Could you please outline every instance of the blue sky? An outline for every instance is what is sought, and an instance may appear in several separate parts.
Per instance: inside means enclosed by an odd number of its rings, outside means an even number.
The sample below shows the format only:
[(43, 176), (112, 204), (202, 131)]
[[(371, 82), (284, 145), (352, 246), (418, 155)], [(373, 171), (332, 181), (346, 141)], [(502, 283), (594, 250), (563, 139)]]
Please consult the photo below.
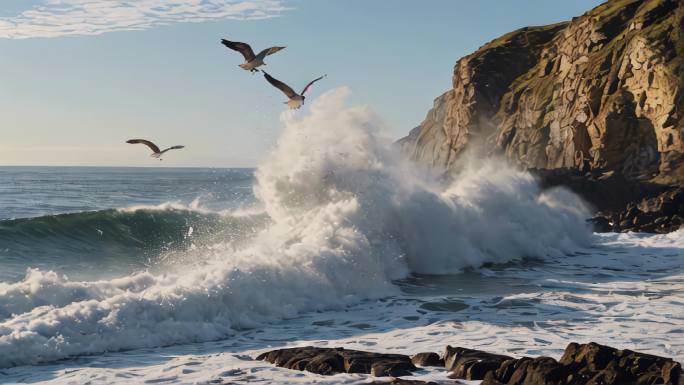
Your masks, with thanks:
[(435, 98), (450, 87), (454, 62), (490, 40), (519, 27), (554, 23), (580, 15), (601, 2), (592, 0), (555, 1), (539, 0), (484, 0), (476, 1), (442, 0), (411, 1), (349, 0), (210, 0), (3, 0), (0, 6), (0, 165), (159, 166), (141, 148), (123, 143), (134, 136), (152, 139), (162, 145), (185, 144), (188, 148), (166, 156), (163, 166), (243, 167), (256, 165), (277, 139), (285, 97), (262, 78), (237, 68), (243, 58), (219, 44), (221, 38), (248, 42), (257, 50), (273, 45), (287, 45), (287, 49), (268, 57), (265, 69), (297, 90), (316, 76), (329, 74), (310, 91), (310, 99), (334, 87), (347, 86), (353, 91), (352, 103), (371, 106), (387, 123), (389, 137), (399, 138), (421, 122)]

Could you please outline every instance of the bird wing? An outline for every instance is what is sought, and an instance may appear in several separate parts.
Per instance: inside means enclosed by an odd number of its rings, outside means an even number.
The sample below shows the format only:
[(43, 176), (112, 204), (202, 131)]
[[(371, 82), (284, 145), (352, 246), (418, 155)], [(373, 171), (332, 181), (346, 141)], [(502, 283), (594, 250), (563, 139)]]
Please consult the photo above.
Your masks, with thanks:
[(301, 95), (304, 95), (313, 84), (318, 81), (322, 79), (327, 76), (327, 74), (313, 80), (307, 84), (304, 88), (301, 93)]
[(244, 57), (247, 62), (251, 61), (256, 57), (252, 49), (248, 44), (240, 42), (233, 42), (222, 38), (221, 42), (223, 45), (233, 50), (240, 52)]
[(185, 147), (186, 146), (181, 145), (178, 145), (174, 146), (167, 148), (160, 152), (162, 153), (162, 154), (170, 150), (179, 149), (181, 149)]
[(257, 56), (262, 58), (269, 55), (273, 54), (281, 50), (287, 48), (285, 47), (274, 46), (274, 47), (267, 48), (261, 51)]
[(267, 73), (263, 71), (264, 75), (264, 76), (269, 83), (275, 87), (281, 90), (284, 94), (290, 98), (291, 98), (297, 95), (294, 91), (294, 90), (284, 83), (274, 78)]
[(160, 151), (159, 147), (150, 141), (142, 139), (131, 139), (127, 141), (127, 143), (132, 144), (143, 144), (147, 146), (155, 153), (159, 153)]

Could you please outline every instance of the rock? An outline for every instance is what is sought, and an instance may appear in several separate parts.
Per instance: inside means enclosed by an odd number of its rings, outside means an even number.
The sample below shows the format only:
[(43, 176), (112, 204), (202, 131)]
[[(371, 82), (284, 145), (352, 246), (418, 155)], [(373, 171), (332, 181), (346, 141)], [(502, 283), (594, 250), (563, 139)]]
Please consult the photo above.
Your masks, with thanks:
[(639, 211), (634, 204), (629, 204), (631, 205), (628, 205), (627, 209), (622, 216), (622, 219), (626, 221), (633, 222), (633, 219), (638, 215)]
[(657, 233), (665, 233), (678, 230), (682, 224), (681, 218), (684, 216), (684, 187), (669, 188), (665, 191), (643, 199), (638, 204), (634, 203), (629, 204), (627, 210), (618, 214), (622, 221), (620, 222), (618, 231), (635, 231)]
[(345, 348), (323, 348), (309, 346), (274, 350), (259, 355), (256, 359), (272, 363), (279, 367), (298, 370), (305, 370), (316, 374), (329, 375), (340, 373), (355, 373), (372, 374), (376, 376), (394, 376), (409, 375), (417, 369), (408, 356), (397, 354), (386, 354), (344, 349)]
[(402, 362), (380, 361), (372, 364), (370, 374), (376, 377), (381, 377), (390, 376), (394, 377), (412, 375), (411, 370), (416, 370), (415, 366), (411, 362)]
[[(559, 360), (549, 357), (524, 357), (518, 359), (471, 349), (447, 346), (444, 355), (445, 367), (451, 372), (448, 377), (470, 380), (482, 380), (481, 385), (653, 385), (684, 385), (684, 373), (681, 364), (668, 358), (627, 350), (621, 350), (594, 343), (582, 344), (570, 343)], [(418, 385), (435, 383), (395, 378), (410, 375), (417, 369), (407, 355), (385, 354), (338, 348), (321, 348), (309, 346), (274, 350), (258, 355), (257, 360), (264, 360), (285, 368), (308, 371), (319, 374), (328, 375), (339, 373), (359, 373), (370, 374), (376, 377), (395, 377), (388, 381), (376, 380), (373, 384)], [(420, 353), (413, 356), (416, 362), (440, 362), (436, 353)]]
[(659, 217), (654, 221), (652, 222), (656, 225), (661, 225), (666, 223), (669, 219), (668, 217), (662, 216), (664, 217)]
[(592, 226), (594, 232), (611, 232), (613, 229), (613, 225), (609, 219), (605, 217), (601, 216), (596, 216), (587, 220)]
[(417, 380), (409, 380), (398, 378), (393, 378), (391, 382), (373, 382), (370, 384), (383, 385), (438, 385), (437, 383), (433, 382), (428, 382)]
[(304, 368), (298, 370), (305, 370), (314, 373), (324, 375), (330, 375), (345, 372), (344, 358), (336, 352), (323, 352), (325, 353), (320, 353), (309, 359), (308, 358), (298, 362), (289, 361), (288, 364), (292, 365), (295, 368)]
[(657, 384), (674, 385), (684, 385), (684, 375), (680, 364), (668, 358), (625, 350), (619, 350), (614, 348), (593, 343), (583, 344), (571, 343), (567, 347), (561, 359), (557, 361), (550, 357), (524, 358), (505, 361), (497, 370), (488, 372), (481, 385), (570, 385), (593, 384), (618, 385), (626, 384), (635, 385)]
[(423, 367), (430, 366), (439, 366), (444, 367), (444, 360), (440, 358), (439, 354), (432, 352), (422, 352), (415, 355), (411, 358), (412, 363), (417, 366)]
[(449, 378), (454, 378), (470, 380), (483, 380), (487, 372), (497, 370), (504, 361), (513, 359), (511, 357), (460, 347), (455, 347), (447, 346), (444, 355), (444, 360), (446, 369), (451, 372)]
[[(623, 213), (632, 206), (636, 207), (638, 202), (644, 199), (656, 196), (661, 193), (668, 190), (668, 187), (653, 183), (630, 180), (618, 172), (594, 172), (587, 174), (581, 174), (576, 170), (567, 168), (549, 170), (545, 169), (530, 169), (529, 171), (539, 180), (540, 186), (544, 189), (561, 186), (565, 187), (577, 194), (598, 212), (603, 212), (605, 216), (610, 216), (609, 213)], [(638, 213), (638, 208), (634, 213)]]
[(619, 224), (620, 231), (623, 232), (633, 231), (634, 227), (633, 229), (632, 222), (629, 220), (621, 220)]

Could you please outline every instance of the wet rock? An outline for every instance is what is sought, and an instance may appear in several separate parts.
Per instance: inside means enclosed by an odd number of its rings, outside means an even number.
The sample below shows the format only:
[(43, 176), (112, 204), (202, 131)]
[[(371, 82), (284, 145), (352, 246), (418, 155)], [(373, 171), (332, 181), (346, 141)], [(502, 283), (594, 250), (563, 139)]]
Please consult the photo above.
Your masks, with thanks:
[(284, 368), (307, 371), (318, 374), (329, 375), (340, 373), (355, 373), (372, 374), (376, 376), (396, 376), (409, 375), (417, 369), (408, 356), (397, 354), (386, 354), (344, 349), (345, 348), (323, 348), (309, 346), (303, 347), (280, 349), (263, 353), (255, 359), (263, 360)]
[(340, 354), (331, 351), (332, 352), (324, 352), (316, 355), (309, 359), (305, 359), (301, 361), (295, 361), (287, 362), (294, 368), (304, 368), (298, 370), (304, 370), (323, 375), (330, 375), (345, 372), (344, 358)]
[[(444, 357), (446, 369), (450, 371), (449, 377), (470, 380), (483, 380), (481, 385), (654, 385), (684, 385), (684, 373), (681, 364), (668, 358), (627, 350), (621, 350), (594, 343), (582, 344), (570, 343), (559, 360), (549, 357), (524, 357), (518, 359), (471, 349), (447, 346)], [(407, 355), (385, 354), (338, 348), (300, 347), (275, 350), (261, 354), (256, 358), (290, 369), (303, 370), (325, 375), (340, 373), (364, 373), (379, 377), (395, 377), (388, 381), (375, 380), (374, 384), (419, 385), (434, 383), (396, 378), (411, 375), (417, 369)], [(413, 358), (418, 362), (438, 362), (439, 357), (434, 353), (418, 353)]]
[(501, 355), (460, 347), (455, 347), (447, 346), (444, 355), (445, 366), (451, 373), (448, 377), (469, 380), (483, 380), (487, 372), (497, 370), (504, 361), (513, 359), (508, 356)]
[(410, 380), (398, 378), (394, 378), (389, 382), (373, 382), (370, 384), (381, 385), (438, 385), (437, 383), (433, 382), (429, 382), (417, 380)]
[(413, 373), (410, 372), (417, 369), (412, 363), (408, 362), (399, 362), (401, 361), (394, 362), (382, 360), (378, 362), (373, 363), (371, 369), (370, 374), (376, 377), (381, 377), (390, 376), (394, 377), (403, 376), (409, 376)]
[(422, 352), (415, 355), (411, 358), (413, 365), (424, 367), (429, 366), (437, 366), (444, 367), (444, 361), (437, 353), (431, 352)]
[(642, 385), (651, 384), (684, 385), (684, 375), (680, 364), (668, 358), (626, 350), (619, 350), (614, 348), (593, 343), (584, 344), (570, 343), (566, 349), (561, 359), (557, 361), (551, 357), (523, 358), (506, 361), (496, 370), (487, 373), (481, 385), (579, 385), (588, 384), (621, 385)]
[(630, 220), (623, 220), (619, 222), (619, 227), (620, 231), (625, 232), (629, 231), (633, 231), (634, 229)]
[(611, 232), (613, 228), (613, 225), (609, 219), (605, 217), (601, 216), (596, 216), (587, 220), (592, 226), (594, 232)]
[(622, 220), (625, 221), (633, 222), (633, 219), (638, 215), (639, 211), (636, 206), (637, 205), (632, 204), (628, 205), (626, 210), (622, 216)]
[[(683, 224), (682, 217), (684, 214), (684, 189), (680, 187), (667, 189), (666, 191), (643, 198), (638, 204), (634, 203), (630, 204), (624, 212), (619, 212), (617, 217), (621, 218), (618, 227), (615, 231), (634, 231), (656, 233), (666, 233), (678, 230)], [(592, 218), (591, 222), (598, 223), (602, 223), (609, 219), (604, 216), (604, 220)], [(595, 226), (598, 232), (603, 227)]]

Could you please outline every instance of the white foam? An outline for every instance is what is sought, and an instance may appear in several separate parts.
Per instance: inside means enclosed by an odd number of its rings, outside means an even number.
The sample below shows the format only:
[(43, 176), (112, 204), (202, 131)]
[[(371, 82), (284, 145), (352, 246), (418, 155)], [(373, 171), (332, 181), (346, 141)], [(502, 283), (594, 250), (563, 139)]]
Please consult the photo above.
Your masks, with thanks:
[[(519, 265), (478, 271), (475, 286), (450, 291), (447, 295), (402, 295), (355, 305), (344, 310), (308, 314), (263, 328), (239, 332), (229, 340), (143, 351), (109, 354), (91, 358), (61, 362), (45, 366), (6, 369), (0, 381), (61, 384), (90, 382), (96, 384), (162, 383), (177, 384), (222, 382), (239, 383), (256, 382), (286, 384), (356, 384), (375, 380), (367, 376), (355, 374), (328, 376), (278, 368), (268, 363), (251, 359), (262, 352), (281, 346), (341, 346), (352, 349), (408, 354), (424, 351), (442, 352), (447, 344), (462, 346), (519, 357), (544, 355), (559, 358), (569, 342), (595, 342), (673, 358), (681, 362), (684, 358), (684, 339), (677, 337), (684, 333), (684, 231), (665, 235), (625, 234), (597, 234), (594, 246), (572, 256), (550, 257), (545, 264)], [(417, 373), (413, 378), (451, 385), (444, 370), (436, 368)], [(431, 310), (425, 304), (459, 302), (468, 306), (460, 310), (447, 311)], [(462, 274), (451, 279), (466, 278)]]
[[(0, 323), (0, 367), (39, 363), (77, 355), (220, 339), (232, 335), (237, 330), (315, 310), (337, 309), (367, 298), (376, 298), (399, 293), (392, 281), (412, 272), (442, 274), (488, 262), (501, 262), (524, 257), (557, 257), (590, 242), (582, 211), (567, 203), (568, 193), (557, 191), (541, 194), (532, 176), (490, 163), (467, 169), (452, 185), (444, 187), (411, 169), (395, 154), (391, 143), (377, 136), (382, 124), (367, 108), (345, 107), (346, 88), (326, 93), (312, 104), (309, 114), (301, 117), (287, 112), (283, 117), (284, 131), (276, 147), (258, 169), (255, 193), (273, 222), (243, 248), (219, 247), (206, 250), (205, 264), (188, 269), (179, 268), (160, 275), (145, 273), (110, 281), (72, 282), (53, 273), (31, 270), (23, 282), (0, 286), (0, 314), (6, 318)], [(188, 208), (199, 211), (198, 203)], [(171, 204), (157, 209), (176, 208)]]
[(134, 213), (138, 211), (170, 211), (174, 210), (179, 211), (190, 211), (208, 214), (214, 212), (201, 206), (201, 202), (200, 198), (196, 198), (188, 204), (177, 201), (170, 201), (155, 205), (135, 205), (116, 209), (117, 211), (127, 213)]

